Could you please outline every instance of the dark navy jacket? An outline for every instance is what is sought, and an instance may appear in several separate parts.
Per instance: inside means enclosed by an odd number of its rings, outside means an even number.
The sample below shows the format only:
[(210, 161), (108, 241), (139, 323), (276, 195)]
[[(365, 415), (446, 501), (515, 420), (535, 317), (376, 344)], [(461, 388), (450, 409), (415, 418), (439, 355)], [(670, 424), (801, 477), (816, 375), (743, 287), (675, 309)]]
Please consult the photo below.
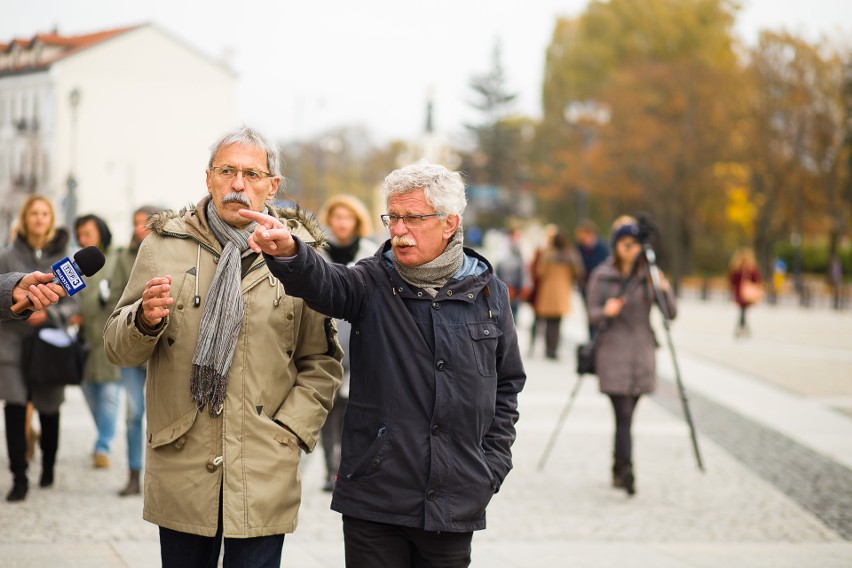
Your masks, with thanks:
[(303, 298), (312, 309), (353, 323), (350, 341), (351, 373), (350, 396), (344, 422), (341, 463), (331, 508), (347, 516), (433, 531), (465, 532), (485, 528), (485, 508), (512, 467), (510, 449), (516, 437), (517, 396), (526, 381), (506, 286), (494, 277), (489, 263), (473, 251), (465, 248), (466, 262), (480, 265), (483, 272), (448, 281), (435, 297), (404, 282), (383, 255), (391, 247), (387, 241), (376, 254), (350, 268), (326, 263), (315, 251), (299, 242), (297, 256), (286, 260), (266, 256), (270, 271), (280, 279), (289, 295)]

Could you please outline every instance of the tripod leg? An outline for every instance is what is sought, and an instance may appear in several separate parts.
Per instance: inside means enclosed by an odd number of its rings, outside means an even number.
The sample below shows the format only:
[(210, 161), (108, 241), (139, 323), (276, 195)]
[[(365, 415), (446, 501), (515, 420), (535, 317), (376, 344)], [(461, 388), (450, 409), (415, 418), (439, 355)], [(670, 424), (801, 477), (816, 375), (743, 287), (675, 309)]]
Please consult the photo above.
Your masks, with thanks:
[(582, 375), (579, 375), (567, 402), (562, 411), (540, 459), (537, 467), (538, 471), (542, 471), (559, 435), (563, 424), (576, 398), (581, 386), (583, 377)]

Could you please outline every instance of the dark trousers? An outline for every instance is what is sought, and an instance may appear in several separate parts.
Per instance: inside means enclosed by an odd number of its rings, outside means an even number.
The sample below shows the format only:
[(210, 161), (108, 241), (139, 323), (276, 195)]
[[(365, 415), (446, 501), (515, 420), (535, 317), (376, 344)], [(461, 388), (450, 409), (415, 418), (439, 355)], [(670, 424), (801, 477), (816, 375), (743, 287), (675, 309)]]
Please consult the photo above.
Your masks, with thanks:
[(632, 418), (640, 396), (618, 395), (609, 394), (613, 406), (615, 417), (614, 458), (616, 466), (619, 466), (632, 463), (632, 439), (631, 432)]
[[(160, 527), (161, 559), (163, 568), (217, 568), (223, 540), (222, 515), (222, 500), (220, 491), (218, 531), (214, 537), (208, 537), (176, 531)], [(224, 538), (225, 552), (223, 564), (224, 568), (280, 568), (284, 534), (252, 538)]]
[(343, 515), (343, 522), (346, 568), (465, 568), (470, 565), (472, 532), (459, 533), (427, 531), (353, 518)]
[(550, 317), (542, 319), (545, 321), (545, 347), (546, 357), (553, 359), (557, 358), (560, 339), (561, 317)]
[(26, 454), (27, 445), (25, 432), (26, 418), (26, 406), (7, 403), (4, 409), (5, 431), (10, 469), (16, 482), (25, 484), (28, 465)]

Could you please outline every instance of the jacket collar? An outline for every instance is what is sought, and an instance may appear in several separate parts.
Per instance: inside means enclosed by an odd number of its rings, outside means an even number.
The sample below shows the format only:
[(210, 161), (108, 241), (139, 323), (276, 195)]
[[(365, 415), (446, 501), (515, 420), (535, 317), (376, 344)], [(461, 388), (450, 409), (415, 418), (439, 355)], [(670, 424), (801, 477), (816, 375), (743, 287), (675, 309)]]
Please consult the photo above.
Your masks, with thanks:
[[(217, 253), (221, 252), (221, 246), (213, 235), (209, 227), (206, 214), (206, 208), (212, 197), (208, 193), (197, 204), (189, 205), (178, 211), (168, 210), (153, 215), (148, 222), (148, 227), (154, 232), (162, 236), (170, 236), (180, 238), (191, 238), (207, 248)], [(305, 243), (315, 248), (320, 249), (325, 246), (326, 237), (313, 215), (299, 207), (293, 208), (280, 208), (267, 201), (266, 204), (271, 214), (286, 224), (292, 233)]]
[(391, 261), (385, 257), (391, 250), (390, 240), (386, 240), (374, 256), (388, 274), (393, 293), (397, 294), (404, 298), (412, 298), (436, 301), (461, 301), (472, 303), (492, 277), (493, 267), (487, 259), (472, 249), (464, 247), (465, 260), (460, 272), (471, 272), (460, 279), (452, 278), (439, 290), (437, 295), (433, 298), (428, 294), (404, 281), (395, 270)]

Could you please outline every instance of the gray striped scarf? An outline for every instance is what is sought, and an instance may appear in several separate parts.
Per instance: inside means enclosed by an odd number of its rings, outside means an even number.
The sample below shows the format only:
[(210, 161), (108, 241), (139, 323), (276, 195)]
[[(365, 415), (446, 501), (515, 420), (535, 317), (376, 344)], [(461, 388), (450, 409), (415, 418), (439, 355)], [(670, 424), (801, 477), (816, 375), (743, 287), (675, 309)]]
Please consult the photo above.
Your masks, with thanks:
[(211, 199), (206, 208), (207, 218), (211, 231), (223, 248), (203, 309), (197, 342), (192, 362), (190, 394), (200, 412), (207, 405), (211, 416), (217, 416), (223, 409), (228, 377), (245, 311), (245, 305), (241, 290), (241, 257), (251, 253), (247, 241), (257, 224), (253, 222), (241, 229), (229, 225), (220, 218)]
[(416, 287), (423, 289), (434, 298), (438, 292), (461, 267), (464, 261), (463, 242), (463, 232), (460, 226), (449, 240), (447, 246), (441, 255), (431, 261), (418, 266), (411, 267), (401, 264), (393, 255), (393, 263), (396, 270), (404, 281)]

